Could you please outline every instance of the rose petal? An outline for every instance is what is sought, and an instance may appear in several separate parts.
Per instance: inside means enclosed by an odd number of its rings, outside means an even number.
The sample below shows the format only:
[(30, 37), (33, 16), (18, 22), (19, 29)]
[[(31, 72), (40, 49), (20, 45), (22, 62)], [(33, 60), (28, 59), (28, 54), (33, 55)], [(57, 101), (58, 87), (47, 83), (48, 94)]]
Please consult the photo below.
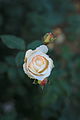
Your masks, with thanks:
[(49, 67), (51, 67), (51, 69), (54, 68), (53, 60), (50, 58), (49, 59)]
[(46, 53), (48, 52), (48, 47), (46, 45), (42, 45), (38, 47), (37, 46), (36, 50), (40, 50), (41, 52)]
[[(25, 58), (27, 58), (27, 63), (26, 61), (23, 65), (24, 72), (31, 78), (36, 79), (41, 81), (45, 79), (47, 76), (48, 78), (50, 74), (52, 69), (54, 66), (53, 62), (51, 58), (49, 58), (49, 56), (44, 53), (47, 53), (48, 51), (48, 49), (46, 45), (41, 45), (41, 46), (36, 48), (36, 50), (31, 50), (31, 49), (26, 52)], [(36, 65), (37, 64), (33, 64), (32, 59), (33, 61), (33, 58), (37, 55), (43, 56), (49, 63), (48, 66), (45, 70), (40, 73), (39, 72), (40, 71), (41, 71), (43, 67), (44, 69), (44, 64), (40, 69), (40, 67), (35, 68), (38, 69), (39, 68), (38, 73), (34, 68)]]
[(50, 59), (48, 55), (44, 54), (40, 55), (43, 56), (49, 61), (49, 65), (51, 68), (51, 70), (54, 66), (53, 61), (51, 58)]
[(43, 74), (40, 76), (35, 75), (31, 73), (30, 72), (31, 76), (34, 76), (32, 77), (38, 80), (42, 80), (41, 81), (45, 79), (45, 78), (50, 76), (51, 70), (50, 66), (47, 70), (46, 74), (43, 75)]
[(33, 52), (31, 49), (27, 51), (26, 50), (25, 58), (26, 58), (30, 57)]
[[(38, 77), (36, 79), (40, 80), (38, 79), (42, 80), (44, 80), (42, 79), (46, 77), (43, 77), (44, 74), (46, 73), (46, 76), (49, 76), (51, 71), (54, 66), (53, 62), (51, 58), (49, 58), (49, 56), (45, 54), (40, 51), (39, 51), (37, 52), (36, 52), (33, 54), (32, 55), (28, 60), (27, 63), (28, 64), (33, 60), (31, 59), (37, 55), (40, 55), (44, 57), (49, 61), (49, 66), (48, 64), (49, 69), (47, 73), (45, 71), (42, 73), (41, 72), (42, 76), (42, 78), (41, 76), (36, 76)], [(39, 73), (38, 73), (38, 75), (41, 75)], [(49, 71), (50, 69), (50, 73)], [(41, 79), (39, 78), (41, 77)], [(48, 68), (47, 67), (47, 69), (48, 69)], [(31, 69), (31, 71), (32, 71), (32, 70)], [(34, 72), (34, 71), (33, 70), (33, 72)], [(37, 74), (37, 73), (36, 72), (36, 74)], [(34, 77), (35, 77), (35, 76), (34, 75)]]
[(27, 60), (27, 64), (28, 64), (32, 61), (33, 57), (35, 57), (37, 55), (41, 55), (41, 57), (43, 53), (44, 54), (43, 52), (39, 51), (35, 52), (34, 50), (33, 53)]
[(27, 73), (28, 77), (35, 79), (34, 78), (31, 74), (32, 73), (28, 73), (30, 72), (26, 69), (26, 63), (23, 64), (23, 69), (26, 75)]

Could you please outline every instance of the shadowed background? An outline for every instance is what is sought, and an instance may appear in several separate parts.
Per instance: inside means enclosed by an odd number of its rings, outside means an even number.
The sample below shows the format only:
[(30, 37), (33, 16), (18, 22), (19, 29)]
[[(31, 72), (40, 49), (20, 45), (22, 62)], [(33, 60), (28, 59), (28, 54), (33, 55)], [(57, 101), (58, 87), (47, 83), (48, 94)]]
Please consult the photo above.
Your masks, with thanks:
[[(0, 0), (0, 120), (80, 120), (80, 1), (78, 0), (22, 0)], [(24, 73), (22, 68), (24, 57), (25, 51), (31, 48), (33, 49), (42, 44), (42, 38), (44, 34), (52, 31), (56, 32), (58, 35), (58, 42), (55, 43), (54, 49), (50, 50), (48, 54), (54, 61), (55, 68), (53, 70), (49, 79), (50, 83), (45, 86), (43, 90), (37, 85), (32, 84), (33, 80), (29, 79)], [(8, 43), (9, 37), (6, 37), (7, 34), (16, 36), (15, 38), (10, 40), (15, 41), (15, 42)], [(10, 49), (9, 45), (10, 43), (13, 48), (14, 44), (16, 42), (17, 44), (16, 49)], [(5, 42), (2, 40), (1, 35), (5, 40)], [(17, 41), (17, 37), (21, 39)], [(62, 38), (64, 40), (61, 42)], [(24, 48), (25, 45), (25, 50)]]

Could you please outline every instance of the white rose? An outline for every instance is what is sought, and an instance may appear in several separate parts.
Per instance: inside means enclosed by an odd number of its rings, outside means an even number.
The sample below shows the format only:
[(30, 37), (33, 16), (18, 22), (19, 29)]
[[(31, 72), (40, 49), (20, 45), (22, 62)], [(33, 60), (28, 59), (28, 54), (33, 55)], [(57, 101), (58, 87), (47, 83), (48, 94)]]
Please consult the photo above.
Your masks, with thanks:
[(54, 66), (53, 62), (51, 58), (50, 59), (48, 55), (45, 54), (48, 52), (48, 49), (46, 45), (41, 45), (41, 46), (36, 48), (35, 50), (31, 50), (31, 49), (26, 52), (25, 57), (25, 61), (23, 65), (24, 72), (31, 78), (39, 80), (41, 80), (41, 81), (48, 77), (50, 75), (51, 71)]

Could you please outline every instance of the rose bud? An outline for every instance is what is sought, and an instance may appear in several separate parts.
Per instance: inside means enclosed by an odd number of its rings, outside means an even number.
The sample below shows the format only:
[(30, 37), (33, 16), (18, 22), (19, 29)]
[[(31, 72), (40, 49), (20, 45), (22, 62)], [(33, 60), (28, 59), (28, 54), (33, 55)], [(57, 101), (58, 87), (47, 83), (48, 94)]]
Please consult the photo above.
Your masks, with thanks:
[(43, 38), (43, 41), (46, 45), (50, 43), (53, 43), (56, 38), (53, 33), (46, 33)]
[(43, 86), (45, 86), (46, 85), (48, 80), (47, 79), (43, 79), (45, 80), (41, 81), (40, 85)]

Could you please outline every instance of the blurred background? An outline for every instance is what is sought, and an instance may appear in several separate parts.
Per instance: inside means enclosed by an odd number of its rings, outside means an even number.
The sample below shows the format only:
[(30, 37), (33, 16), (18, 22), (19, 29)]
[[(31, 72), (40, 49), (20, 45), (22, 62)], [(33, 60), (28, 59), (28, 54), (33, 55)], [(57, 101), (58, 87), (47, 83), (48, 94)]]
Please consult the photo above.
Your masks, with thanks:
[[(0, 120), (80, 120), (80, 1), (78, 0), (0, 0), (0, 36), (3, 36), (5, 40), (5, 42), (0, 38)], [(53, 70), (50, 77), (49, 76), (50, 83), (45, 86), (43, 90), (41, 89), (39, 85), (32, 85), (33, 80), (29, 79), (24, 73), (22, 68), (24, 57), (25, 51), (31, 48), (33, 49), (42, 44), (42, 38), (44, 34), (53, 30), (57, 37), (55, 44), (53, 49), (49, 51), (49, 55), (54, 61), (55, 68)], [(25, 41), (21, 43), (18, 39), (17, 46), (20, 48), (20, 44), (22, 46), (21, 49), (15, 49), (10, 49), (8, 39), (3, 35), (8, 35), (6, 34), (17, 36), (13, 40), (15, 42), (17, 37)], [(12, 47), (14, 42), (12, 42)], [(26, 48), (24, 49), (22, 45)]]

